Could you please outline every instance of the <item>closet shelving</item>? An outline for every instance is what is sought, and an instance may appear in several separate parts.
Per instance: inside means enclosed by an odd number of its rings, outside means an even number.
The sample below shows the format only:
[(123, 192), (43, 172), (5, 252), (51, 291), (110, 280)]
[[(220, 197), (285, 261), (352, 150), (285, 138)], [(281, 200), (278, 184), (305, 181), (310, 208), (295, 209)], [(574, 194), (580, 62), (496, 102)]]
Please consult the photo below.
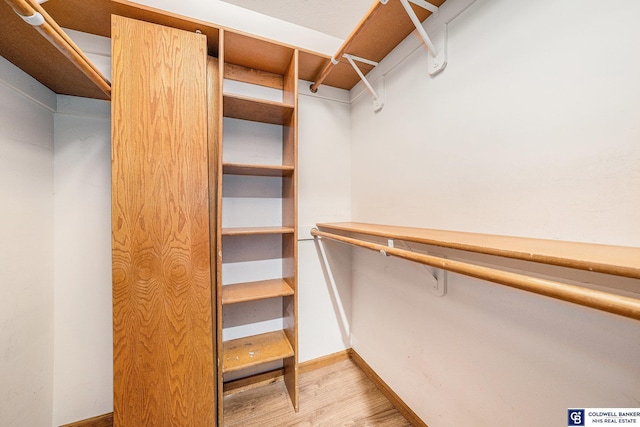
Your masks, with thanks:
[(235, 163), (225, 163), (223, 166), (223, 174), (236, 175), (259, 176), (268, 176), (277, 177), (292, 176), (294, 170), (293, 166), (256, 165)]
[[(297, 371), (297, 110), (298, 50), (231, 32), (221, 31), (219, 62), (223, 76), (221, 134), (219, 139), (217, 208), (218, 216), (217, 315), (218, 328), (218, 390), (222, 391), (229, 375), (235, 380), (238, 371), (240, 377), (273, 369), (281, 361), (285, 381), (294, 409), (298, 408)], [(271, 309), (276, 303), (281, 305), (281, 328), (274, 330), (273, 324), (247, 327), (253, 320), (253, 313)], [(266, 188), (267, 204), (245, 215), (246, 206), (242, 202), (243, 197), (254, 197)], [(228, 310), (233, 310), (233, 316), (242, 316), (242, 331), (226, 332), (238, 325), (226, 323)], [(248, 266), (228, 274), (234, 263), (234, 254), (241, 253)], [(267, 143), (268, 149), (259, 156), (251, 152), (252, 144)], [(241, 141), (245, 138), (251, 139), (251, 132), (268, 135), (250, 144)], [(224, 400), (219, 398), (219, 415), (224, 413)], [(259, 264), (267, 260), (269, 267)], [(269, 94), (263, 98), (254, 94)], [(240, 194), (233, 193), (241, 186)]]
[[(333, 56), (334, 62), (330, 59), (326, 61), (322, 69), (318, 71), (312, 80), (314, 89), (321, 84), (342, 87), (349, 89), (353, 88), (360, 80), (350, 64), (342, 55), (348, 54), (375, 62), (379, 62), (391, 52), (397, 45), (414, 31), (415, 27), (399, 0), (389, 0), (384, 3), (376, 0), (339, 49)], [(432, 14), (428, 10), (411, 3), (411, 7), (420, 22), (425, 20)], [(360, 70), (365, 74), (372, 70), (373, 65), (362, 63), (358, 63)], [(445, 0), (430, 0), (429, 3), (438, 7), (443, 4)]]
[[(110, 38), (110, 21), (113, 14), (189, 31), (199, 31), (207, 36), (209, 54), (217, 58), (219, 47), (219, 32), (224, 30), (228, 37), (226, 51), (229, 58), (224, 70), (225, 77), (231, 77), (236, 71), (232, 64), (245, 63), (244, 68), (262, 70), (258, 77), (268, 86), (273, 79), (278, 85), (278, 69), (287, 58), (287, 52), (297, 48), (226, 29), (217, 25), (123, 0), (49, 0), (41, 5), (61, 27)], [(416, 29), (398, 0), (390, 0), (385, 4), (375, 0), (367, 14), (361, 20), (335, 56), (339, 62), (335, 65), (331, 64), (331, 56), (299, 48), (299, 79), (315, 82), (326, 67), (330, 69), (321, 84), (349, 90), (361, 81), (345, 58), (341, 58), (343, 52), (378, 62)], [(0, 26), (3, 30), (0, 39), (0, 54), (20, 68), (57, 93), (93, 98), (106, 99), (105, 94), (45, 39), (21, 20), (4, 1), (0, 1)], [(424, 21), (431, 14), (426, 9), (411, 5), (420, 21)], [(372, 69), (371, 65), (359, 64), (364, 75)], [(445, 0), (431, 0), (432, 5), (441, 6)], [(257, 63), (258, 67), (252, 67), (251, 62)]]
[(294, 105), (279, 102), (264, 100), (229, 94), (224, 94), (224, 113), (225, 117), (234, 118), (272, 124), (283, 125), (288, 119), (294, 111)]
[(336, 233), (354, 233), (439, 247), (508, 258), (625, 277), (640, 279), (640, 248), (542, 239), (441, 230), (352, 222), (324, 223), (318, 225), (321, 229)]
[[(503, 257), (512, 259), (634, 279), (640, 278), (638, 263), (640, 248), (495, 235), (362, 223), (323, 223), (311, 231), (312, 235), (380, 252), (386, 256), (393, 256), (501, 285), (604, 311), (640, 321), (640, 302), (637, 284), (628, 282), (624, 285), (608, 282), (605, 290), (593, 289), (589, 286), (565, 283), (482, 265), (478, 263), (451, 259), (410, 250), (396, 248), (393, 241), (398, 240), (466, 252)], [(371, 240), (382, 238), (387, 240), (387, 244)], [(622, 295), (619, 291), (633, 294), (633, 296)]]
[[(360, 80), (340, 54), (337, 65), (328, 56), (221, 27), (208, 22), (177, 15), (124, 0), (50, 0), (40, 6), (61, 27), (106, 37), (111, 37), (111, 16), (118, 15), (206, 36), (207, 51), (210, 56), (208, 67), (214, 67), (224, 79), (281, 91), (281, 100), (255, 98), (214, 89), (216, 102), (210, 103), (214, 115), (209, 124), (210, 173), (209, 187), (215, 201), (211, 218), (213, 260), (216, 267), (216, 313), (219, 410), (218, 416), (222, 416), (225, 373), (235, 373), (274, 361), (282, 360), (284, 379), (294, 407), (298, 409), (297, 324), (297, 106), (298, 79), (314, 81), (320, 73), (324, 74), (322, 84), (350, 90)], [(0, 1), (0, 54), (56, 93), (108, 100), (108, 94), (81, 72), (76, 64), (56, 49), (33, 28), (22, 21), (5, 1)], [(385, 3), (375, 0), (369, 12), (358, 25), (340, 51), (378, 62), (415, 29), (398, 0), (390, 0)], [(279, 180), (281, 207), (278, 225), (267, 222), (240, 226), (223, 224), (225, 177), (242, 177)], [(281, 153), (279, 163), (235, 159), (226, 161), (223, 137), (223, 116), (228, 119), (279, 126), (282, 130)], [(281, 267), (280, 277), (263, 277), (223, 284), (224, 255), (229, 247), (242, 247), (243, 243), (271, 238), (277, 242)], [(223, 341), (225, 307), (276, 299), (282, 302), (282, 328)], [(422, 22), (431, 14), (422, 8), (411, 6)], [(445, 0), (433, 0), (433, 4), (439, 7)], [(21, 0), (36, 6), (36, 0)], [(365, 74), (371, 67), (363, 65)], [(218, 120), (220, 126), (210, 125)]]

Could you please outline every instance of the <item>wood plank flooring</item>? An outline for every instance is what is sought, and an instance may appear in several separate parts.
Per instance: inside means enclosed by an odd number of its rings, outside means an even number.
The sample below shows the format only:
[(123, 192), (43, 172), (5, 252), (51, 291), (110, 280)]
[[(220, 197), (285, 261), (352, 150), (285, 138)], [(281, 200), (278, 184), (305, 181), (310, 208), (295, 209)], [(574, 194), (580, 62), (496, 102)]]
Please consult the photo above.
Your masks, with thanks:
[(244, 391), (230, 394), (224, 397), (224, 427), (248, 427), (252, 426), (269, 427), (303, 426), (324, 427), (337, 427), (341, 426), (356, 427), (372, 426), (391, 427), (406, 427), (411, 425), (393, 406), (350, 358), (319, 369), (305, 373), (300, 376), (300, 410), (295, 414), (283, 381)]

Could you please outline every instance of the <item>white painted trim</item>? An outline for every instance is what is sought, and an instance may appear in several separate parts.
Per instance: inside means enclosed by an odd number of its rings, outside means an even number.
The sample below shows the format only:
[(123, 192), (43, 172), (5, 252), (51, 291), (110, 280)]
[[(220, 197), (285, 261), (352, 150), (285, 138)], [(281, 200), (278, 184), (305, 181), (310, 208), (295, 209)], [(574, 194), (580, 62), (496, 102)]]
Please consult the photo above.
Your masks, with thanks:
[(50, 111), (55, 113), (57, 106), (56, 94), (29, 75), (2, 57), (0, 57), (0, 83), (19, 94)]

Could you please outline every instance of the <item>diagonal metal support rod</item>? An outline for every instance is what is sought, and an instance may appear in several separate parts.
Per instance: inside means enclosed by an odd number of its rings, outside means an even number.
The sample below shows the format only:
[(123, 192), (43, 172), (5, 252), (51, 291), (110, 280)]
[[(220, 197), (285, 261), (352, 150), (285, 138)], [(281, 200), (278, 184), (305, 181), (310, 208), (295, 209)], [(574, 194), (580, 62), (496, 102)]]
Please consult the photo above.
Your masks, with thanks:
[(372, 61), (352, 55), (348, 54), (344, 54), (343, 57), (348, 61), (359, 76), (362, 81), (370, 92), (373, 95), (374, 99), (378, 99), (378, 95), (370, 83), (366, 78), (355, 62), (356, 61), (364, 63), (375, 66), (379, 63)]
[(438, 12), (439, 8), (436, 6), (424, 0), (409, 0), (410, 2), (431, 12), (434, 13)]
[(400, 0), (400, 1), (419, 34), (427, 46), (432, 56), (437, 57), (439, 52), (426, 32), (422, 24), (413, 10), (410, 5), (409, 2), (413, 3), (434, 13), (438, 11), (438, 7), (435, 6), (425, 1), (419, 0)]

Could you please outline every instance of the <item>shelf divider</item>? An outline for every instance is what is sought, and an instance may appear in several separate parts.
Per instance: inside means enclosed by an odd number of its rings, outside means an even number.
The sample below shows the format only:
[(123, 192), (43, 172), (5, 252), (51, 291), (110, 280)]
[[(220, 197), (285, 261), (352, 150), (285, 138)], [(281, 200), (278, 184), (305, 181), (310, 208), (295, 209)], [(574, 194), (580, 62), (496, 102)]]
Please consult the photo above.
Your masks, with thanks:
[(224, 285), (222, 288), (222, 304), (224, 305), (264, 299), (285, 296), (294, 295), (294, 290), (285, 280), (281, 279), (275, 279)]
[(290, 227), (243, 227), (239, 228), (222, 228), (222, 236), (234, 236), (253, 235), (276, 234), (290, 234), (295, 232), (294, 228)]
[(294, 166), (276, 165), (262, 165), (252, 164), (230, 163), (223, 163), (223, 173), (229, 175), (263, 176), (270, 177), (281, 177), (292, 176), (294, 171)]
[(293, 105), (281, 102), (267, 100), (247, 97), (233, 94), (224, 94), (223, 99), (223, 113), (224, 117), (246, 120), (264, 123), (279, 125), (284, 125), (292, 115), (295, 107)]

